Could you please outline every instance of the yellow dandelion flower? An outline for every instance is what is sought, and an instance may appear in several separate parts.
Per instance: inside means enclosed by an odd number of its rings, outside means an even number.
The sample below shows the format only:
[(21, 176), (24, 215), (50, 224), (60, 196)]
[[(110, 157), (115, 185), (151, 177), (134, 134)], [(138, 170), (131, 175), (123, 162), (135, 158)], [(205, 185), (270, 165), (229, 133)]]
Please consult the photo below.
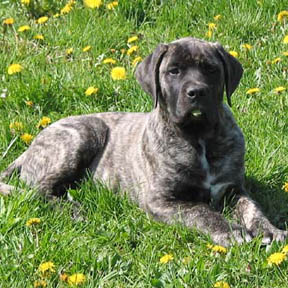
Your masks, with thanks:
[(247, 90), (246, 93), (246, 94), (250, 95), (255, 93), (260, 92), (260, 88), (251, 88)]
[(21, 140), (26, 144), (28, 145), (32, 142), (33, 138), (33, 136), (31, 134), (25, 133), (24, 134), (20, 136)]
[(127, 51), (127, 55), (129, 55), (130, 57), (130, 55), (138, 50), (139, 46), (135, 46), (137, 45), (130, 47)]
[(121, 54), (125, 54), (126, 53), (126, 49), (123, 48), (120, 50)]
[(55, 266), (54, 263), (50, 261), (46, 262), (40, 264), (38, 269), (41, 273), (45, 274), (47, 272), (55, 272), (55, 268), (54, 270)]
[(71, 55), (73, 52), (73, 48), (70, 48), (66, 49), (66, 55)]
[(100, 0), (83, 0), (84, 4), (87, 8), (92, 8), (90, 9), (98, 8), (102, 5), (102, 1)]
[(20, 26), (18, 29), (18, 32), (23, 32), (28, 31), (32, 28), (28, 25), (22, 25), (24, 26)]
[(87, 52), (91, 50), (92, 47), (89, 45), (87, 46), (85, 46), (82, 50), (83, 52)]
[(246, 43), (247, 44), (242, 44), (242, 48), (247, 49), (245, 50), (250, 50), (254, 47), (252, 46), (251, 45)]
[(106, 64), (115, 64), (116, 62), (117, 61), (111, 58), (107, 58), (103, 60), (103, 63)]
[(271, 61), (271, 64), (275, 64), (280, 62), (281, 60), (281, 58), (279, 57), (276, 58)]
[(74, 274), (70, 276), (69, 276), (67, 281), (69, 285), (76, 285), (74, 286), (80, 285), (84, 283), (86, 279), (85, 275), (81, 273), (76, 273)]
[(8, 70), (8, 74), (11, 75), (16, 73), (20, 73), (23, 69), (23, 68), (24, 67), (19, 64), (15, 64), (17, 63), (9, 65)]
[(215, 252), (220, 253), (226, 254), (227, 253), (227, 249), (225, 247), (218, 245), (213, 246), (211, 249), (211, 250)]
[(206, 34), (206, 37), (210, 39), (212, 37), (213, 33), (211, 30), (208, 30)]
[(113, 9), (117, 6), (118, 6), (118, 1), (114, 1), (109, 3), (106, 5), (106, 6), (108, 10), (112, 10)]
[(274, 253), (270, 255), (267, 259), (268, 264), (269, 266), (273, 265), (273, 264), (278, 266), (279, 265), (286, 259), (286, 255), (285, 254), (280, 252), (280, 253), (278, 252), (276, 253)]
[(31, 218), (26, 222), (26, 226), (28, 226), (28, 227), (33, 225), (38, 224), (42, 221), (41, 220), (40, 218)]
[(131, 43), (137, 41), (138, 40), (138, 36), (133, 36), (129, 38), (128, 37), (127, 43)]
[(162, 256), (159, 261), (161, 264), (165, 264), (173, 260), (174, 258), (172, 254), (167, 254), (163, 256)]
[(229, 54), (236, 58), (239, 56), (238, 52), (231, 50), (230, 49)]
[(288, 35), (286, 35), (283, 40), (284, 45), (285, 44), (288, 44)]
[(99, 88), (95, 88), (94, 86), (91, 86), (87, 88), (85, 92), (86, 97), (87, 96), (91, 96), (92, 94), (96, 94), (98, 92)]
[(139, 56), (135, 58), (132, 62), (132, 66), (135, 67), (138, 63), (142, 61), (142, 57)]
[(11, 132), (15, 133), (16, 132), (21, 132), (19, 131), (23, 130), (24, 126), (22, 122), (15, 121), (15, 122), (10, 123), (9, 127), (11, 131)]
[(41, 17), (38, 19), (36, 21), (37, 24), (43, 24), (47, 22), (49, 18), (46, 16), (42, 16), (44, 17)]
[[(288, 245), (285, 245), (282, 250), (281, 252), (285, 254), (288, 254)], [(287, 184), (288, 186), (288, 183)]]
[(64, 14), (68, 14), (73, 9), (72, 5), (68, 3), (69, 4), (67, 4), (60, 10), (60, 14), (63, 15)]
[(278, 14), (277, 19), (279, 22), (285, 21), (283, 20), (286, 19), (284, 20), (288, 19), (288, 10), (283, 10), (285, 11), (282, 11)]
[(59, 15), (61, 14), (57, 13), (53, 15), (53, 18), (57, 18), (61, 16)]
[(35, 287), (33, 288), (43, 287), (47, 287), (47, 282), (44, 280), (37, 280), (35, 281), (33, 286)]
[(68, 280), (68, 275), (65, 273), (63, 273), (59, 275), (60, 281), (67, 282)]
[(38, 34), (33, 37), (33, 38), (37, 40), (44, 40), (44, 36), (40, 34)]
[(36, 127), (38, 128), (42, 128), (40, 127), (44, 128), (48, 126), (51, 122), (51, 119), (48, 117), (45, 116), (41, 118)]
[(219, 14), (213, 17), (215, 21), (216, 21), (220, 20), (222, 16)]
[(229, 284), (227, 282), (223, 281), (219, 281), (214, 284), (214, 288), (230, 288)]
[(30, 4), (30, 0), (21, 0), (21, 3), (25, 5), (29, 5)]
[(288, 51), (286, 51), (282, 53), (284, 56), (288, 56)]
[(214, 30), (216, 29), (216, 24), (214, 23), (208, 23), (208, 26), (209, 30), (213, 31)]
[(282, 189), (286, 192), (288, 192), (288, 182), (287, 182), (283, 185)]
[(116, 67), (111, 70), (111, 76), (113, 80), (122, 80), (126, 79), (126, 71), (124, 67)]
[(15, 22), (13, 18), (8, 18), (4, 19), (2, 23), (4, 24), (2, 25), (11, 25), (15, 23), (13, 22)]
[(286, 90), (286, 88), (282, 86), (278, 86), (280, 87), (276, 87), (273, 91), (276, 93), (280, 93)]

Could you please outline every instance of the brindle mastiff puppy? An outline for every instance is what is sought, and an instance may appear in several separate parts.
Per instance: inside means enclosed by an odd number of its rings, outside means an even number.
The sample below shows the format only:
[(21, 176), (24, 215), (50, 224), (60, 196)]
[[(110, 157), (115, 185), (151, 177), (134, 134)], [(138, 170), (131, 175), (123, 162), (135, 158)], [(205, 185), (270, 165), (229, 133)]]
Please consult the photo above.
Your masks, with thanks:
[[(225, 89), (229, 105), (231, 95), (237, 87), (242, 75), (242, 65), (224, 50), (220, 44), (207, 42), (189, 37), (175, 41), (169, 44), (161, 44), (137, 68), (136, 77), (143, 89), (154, 98), (155, 109), (149, 113), (103, 113), (69, 117), (58, 121), (42, 131), (27, 150), (2, 173), (2, 178), (10, 176), (14, 170), (19, 170), (21, 179), (35, 187), (48, 198), (64, 195), (66, 187), (83, 177), (88, 169), (95, 180), (105, 181), (112, 189), (126, 191), (139, 206), (159, 220), (169, 223), (179, 222), (189, 227), (195, 227), (204, 232), (209, 233), (214, 241), (223, 245), (229, 245), (233, 240), (239, 243), (260, 233), (264, 235), (263, 242), (268, 243), (275, 239), (283, 241), (288, 233), (275, 228), (265, 217), (254, 202), (246, 195), (244, 184), (244, 155), (245, 151), (243, 134), (235, 121), (229, 108), (223, 102), (223, 94)], [(236, 201), (234, 208), (238, 223), (230, 225), (216, 209), (226, 193), (234, 193)], [(0, 189), (3, 194), (8, 194), (14, 187), (2, 183)]]

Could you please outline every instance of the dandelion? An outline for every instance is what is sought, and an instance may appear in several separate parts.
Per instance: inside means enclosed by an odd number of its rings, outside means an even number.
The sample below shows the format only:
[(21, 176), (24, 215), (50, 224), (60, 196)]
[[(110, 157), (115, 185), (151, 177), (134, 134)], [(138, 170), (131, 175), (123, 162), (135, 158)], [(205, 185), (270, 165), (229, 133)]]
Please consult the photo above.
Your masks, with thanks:
[(211, 30), (208, 30), (206, 34), (206, 37), (210, 39), (212, 37), (213, 33)]
[(41, 221), (41, 219), (39, 218), (31, 218), (26, 222), (26, 226), (29, 227), (30, 226), (39, 224)]
[(281, 253), (277, 252), (279, 253), (274, 253), (270, 255), (267, 259), (268, 264), (269, 266), (273, 265), (273, 264), (278, 266), (279, 265), (286, 259), (286, 255), (285, 254), (280, 252)]
[(53, 15), (53, 18), (57, 18), (61, 16), (59, 15), (61, 14), (57, 13)]
[(239, 56), (238, 52), (231, 50), (230, 49), (229, 54), (236, 58)]
[(282, 53), (284, 56), (288, 56), (288, 51), (286, 51)]
[(283, 185), (282, 189), (286, 192), (288, 192), (288, 182), (287, 182)]
[(276, 87), (273, 91), (276, 93), (280, 93), (286, 90), (286, 88), (282, 86), (278, 86), (280, 87)]
[(73, 6), (75, 3), (75, 1), (70, 1), (60, 10), (60, 14), (62, 15), (70, 13), (73, 8)]
[(89, 45), (87, 46), (85, 46), (82, 50), (83, 52), (87, 52), (91, 50), (92, 47)]
[(28, 145), (32, 142), (33, 138), (33, 136), (31, 134), (25, 133), (24, 134), (20, 136), (21, 140), (27, 145)]
[(230, 288), (229, 284), (227, 282), (223, 281), (219, 281), (214, 284), (214, 288)]
[(100, 88), (96, 88), (93, 86), (91, 86), (87, 88), (85, 92), (86, 97), (87, 96), (90, 96), (97, 93), (99, 89)]
[(113, 80), (122, 80), (126, 79), (126, 71), (124, 67), (116, 67), (111, 70), (111, 76)]
[(282, 11), (278, 14), (277, 19), (280, 23), (281, 22), (285, 19), (287, 18), (288, 20), (288, 10), (284, 10)]
[(213, 252), (226, 254), (227, 253), (227, 249), (225, 247), (218, 245), (212, 246), (212, 245), (207, 248), (210, 248)]
[(127, 43), (131, 43), (137, 41), (138, 40), (138, 36), (133, 36), (129, 38), (128, 37)]
[(142, 57), (139, 56), (135, 58), (132, 62), (132, 66), (135, 67), (138, 63), (142, 61)]
[(22, 130), (23, 130), (24, 127), (22, 122), (15, 121), (15, 122), (10, 123), (9, 127), (12, 133), (19, 132)]
[(85, 6), (92, 9), (97, 8), (98, 8), (102, 5), (102, 1), (100, 0), (83, 0)]
[(167, 254), (163, 256), (162, 256), (159, 261), (161, 264), (165, 264), (173, 260), (174, 258), (172, 254)]
[(275, 64), (280, 62), (281, 60), (281, 58), (279, 57), (276, 58), (271, 61), (271, 64)]
[[(282, 250), (281, 252), (285, 254), (288, 254), (288, 245), (285, 245)], [(288, 183), (287, 184), (288, 186)]]
[(30, 4), (30, 0), (21, 0), (21, 3), (25, 5), (29, 5)]
[(18, 32), (23, 32), (27, 31), (31, 29), (29, 25), (22, 25), (24, 26), (20, 26), (18, 29)]
[(286, 35), (283, 40), (284, 45), (285, 44), (288, 44), (288, 35)]
[(250, 50), (254, 47), (252, 46), (251, 45), (246, 43), (247, 44), (242, 44), (242, 48), (247, 49), (245, 50)]
[(215, 21), (216, 21), (220, 20), (222, 16), (219, 14), (213, 17)]
[(68, 275), (65, 273), (63, 273), (59, 275), (60, 281), (67, 282), (68, 279)]
[(106, 64), (115, 64), (116, 62), (117, 61), (111, 58), (107, 58), (103, 60), (103, 63)]
[(137, 51), (139, 47), (137, 46), (134, 46), (130, 47), (127, 51), (127, 55), (129, 56), (133, 53)]
[(42, 127), (43, 128), (47, 127), (51, 122), (51, 119), (49, 117), (43, 116), (45, 117), (42, 117), (40, 121), (38, 123), (36, 127), (38, 128)]
[(4, 24), (2, 25), (11, 25), (15, 23), (13, 22), (15, 22), (13, 18), (8, 18), (4, 19), (2, 23)]
[(54, 270), (55, 266), (54, 263), (50, 261), (42, 263), (39, 266), (38, 270), (43, 274), (47, 273), (48, 272), (53, 272), (51, 273), (55, 272), (55, 268)]
[(248, 95), (254, 94), (260, 91), (260, 88), (251, 88), (247, 90), (246, 93)]
[(47, 287), (47, 282), (44, 280), (37, 280), (38, 281), (35, 281), (33, 286), (35, 287), (33, 288), (43, 287)]
[(32, 101), (28, 100), (29, 101), (25, 101), (25, 104), (28, 106), (32, 107), (34, 104)]
[(212, 31), (216, 29), (216, 24), (214, 23), (208, 23), (208, 29)]
[(38, 34), (33, 37), (33, 38), (37, 40), (44, 40), (44, 36), (40, 34)]
[(68, 277), (68, 281), (67, 279), (68, 284), (72, 286), (73, 285), (80, 285), (84, 283), (86, 279), (85, 275), (81, 273), (76, 273)]
[(41, 17), (38, 19), (36, 21), (37, 24), (43, 24), (47, 22), (49, 18), (46, 16), (42, 16), (44, 17)]
[(66, 55), (68, 55), (68, 56), (72, 54), (73, 52), (73, 48), (70, 48), (66, 49)]
[(106, 6), (108, 10), (112, 10), (113, 9), (117, 6), (118, 6), (118, 1), (114, 1), (112, 2), (107, 4)]
[(8, 70), (8, 74), (10, 75), (14, 74), (19, 73), (23, 70), (23, 66), (22, 66), (19, 64), (15, 64), (17, 63), (9, 65)]
[(125, 54), (126, 53), (126, 49), (123, 48), (120, 50), (121, 54)]

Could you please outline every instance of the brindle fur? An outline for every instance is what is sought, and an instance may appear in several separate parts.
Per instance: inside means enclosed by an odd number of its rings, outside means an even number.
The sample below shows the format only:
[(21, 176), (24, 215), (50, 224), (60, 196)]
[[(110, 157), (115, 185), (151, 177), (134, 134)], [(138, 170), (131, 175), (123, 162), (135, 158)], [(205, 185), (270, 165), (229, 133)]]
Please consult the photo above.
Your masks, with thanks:
[[(237, 125), (229, 108), (223, 102), (223, 94), (225, 88), (228, 103), (242, 76), (242, 68), (239, 62), (225, 51), (221, 45), (188, 37), (166, 44), (161, 44), (137, 67), (136, 77), (143, 89), (153, 97), (155, 109), (148, 113), (101, 113), (89, 115), (69, 117), (56, 122), (41, 132), (26, 151), (1, 174), (1, 179), (10, 176), (14, 170), (18, 170), (21, 178), (28, 184), (36, 188), (47, 198), (64, 195), (67, 187), (83, 177), (88, 169), (95, 181), (102, 180), (112, 189), (126, 191), (139, 206), (159, 220), (169, 223), (179, 222), (189, 227), (195, 227), (211, 236), (216, 243), (227, 245), (234, 241), (241, 243), (260, 233), (264, 234), (263, 242), (270, 243), (273, 239), (283, 241), (288, 233), (275, 228), (262, 213), (258, 207), (247, 195), (244, 186), (244, 158), (245, 148), (243, 134)], [(228, 193), (234, 192), (236, 201), (234, 208), (238, 224), (229, 224), (217, 210), (224, 196)], [(13, 187), (0, 182), (0, 191), (4, 194), (9, 194)], [(201, 111), (201, 116), (192, 116), (195, 111)]]

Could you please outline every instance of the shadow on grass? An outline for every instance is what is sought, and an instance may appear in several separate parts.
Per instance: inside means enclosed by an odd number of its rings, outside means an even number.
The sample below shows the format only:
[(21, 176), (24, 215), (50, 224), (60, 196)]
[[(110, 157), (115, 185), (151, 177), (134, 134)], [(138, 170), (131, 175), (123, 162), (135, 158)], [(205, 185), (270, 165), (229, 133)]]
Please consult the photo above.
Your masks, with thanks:
[(259, 203), (261, 208), (264, 213), (272, 223), (276, 226), (281, 229), (287, 229), (288, 223), (288, 193), (284, 192), (280, 187), (274, 187), (266, 185), (260, 182), (256, 179), (252, 177), (246, 177), (246, 188), (252, 198)]

